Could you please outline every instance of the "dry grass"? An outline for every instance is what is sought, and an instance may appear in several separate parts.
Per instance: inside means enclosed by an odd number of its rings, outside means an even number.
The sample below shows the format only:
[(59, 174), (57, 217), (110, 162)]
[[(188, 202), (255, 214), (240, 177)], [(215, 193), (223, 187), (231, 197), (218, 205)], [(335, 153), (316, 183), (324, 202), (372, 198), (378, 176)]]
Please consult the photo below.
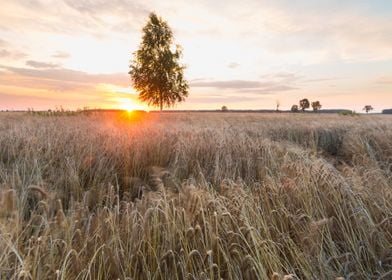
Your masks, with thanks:
[(348, 117), (333, 115), (211, 113), (207, 114), (170, 114), (130, 117), (113, 114), (82, 116), (30, 116), (22, 114), (0, 114), (0, 279), (275, 279), (392, 279), (392, 118), (385, 116)]

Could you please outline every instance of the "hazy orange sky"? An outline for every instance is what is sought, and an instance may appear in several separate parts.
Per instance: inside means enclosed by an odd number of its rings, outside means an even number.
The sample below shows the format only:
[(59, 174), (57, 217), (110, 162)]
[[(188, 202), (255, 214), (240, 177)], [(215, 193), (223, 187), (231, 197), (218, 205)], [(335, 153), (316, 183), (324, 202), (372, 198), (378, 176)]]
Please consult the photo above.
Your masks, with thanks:
[(182, 60), (187, 66), (186, 76), (190, 83), (190, 94), (186, 102), (174, 107), (178, 109), (218, 109), (224, 104), (233, 109), (245, 109), (274, 108), (278, 99), (282, 109), (288, 109), (301, 98), (307, 97), (311, 100), (320, 100), (324, 108), (347, 108), (359, 111), (367, 104), (372, 104), (377, 111), (392, 107), (392, 1), (370, 0), (297, 0), (190, 1), (72, 0), (1, 0), (0, 9), (0, 109), (50, 109), (61, 105), (65, 108), (73, 109), (85, 107), (122, 108), (129, 106), (143, 108), (137, 101), (137, 94), (132, 88), (128, 73), (129, 61), (141, 40), (141, 30), (146, 22), (149, 12), (154, 11), (168, 21), (174, 32), (176, 42), (183, 46), (184, 54)]

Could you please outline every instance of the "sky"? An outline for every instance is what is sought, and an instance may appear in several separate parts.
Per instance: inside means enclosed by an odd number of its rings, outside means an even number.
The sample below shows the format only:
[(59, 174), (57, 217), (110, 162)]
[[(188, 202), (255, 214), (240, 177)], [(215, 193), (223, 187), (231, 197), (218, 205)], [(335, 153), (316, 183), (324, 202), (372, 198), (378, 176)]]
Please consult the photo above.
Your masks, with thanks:
[(319, 100), (324, 108), (344, 108), (361, 111), (364, 106), (370, 104), (378, 111), (392, 107), (392, 0), (272, 0), (212, 1), (208, 0), (190, 1), (77, 0), (1, 0), (0, 17), (0, 109), (24, 109), (47, 110), (62, 106), (66, 109), (93, 108), (149, 109), (139, 101), (128, 74), (132, 53), (136, 51), (141, 40), (141, 30), (146, 23), (149, 13), (154, 12), (166, 20), (174, 32), (175, 42), (183, 47), (182, 63), (187, 66), (185, 75), (190, 85), (189, 96), (184, 103), (176, 105), (174, 109), (218, 109), (225, 105), (230, 109), (274, 109), (278, 101), (282, 109), (288, 109), (302, 98), (307, 98), (311, 101)]

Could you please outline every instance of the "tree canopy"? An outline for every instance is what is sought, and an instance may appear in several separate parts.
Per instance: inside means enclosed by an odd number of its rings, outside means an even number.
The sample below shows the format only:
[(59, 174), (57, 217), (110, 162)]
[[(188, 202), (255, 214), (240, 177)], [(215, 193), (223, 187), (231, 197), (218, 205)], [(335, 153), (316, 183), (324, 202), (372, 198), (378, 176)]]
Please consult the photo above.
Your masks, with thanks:
[(370, 105), (365, 105), (363, 109), (364, 110), (365, 110), (367, 114), (368, 112), (373, 110), (374, 108)]
[(294, 104), (293, 106), (292, 104), (291, 111), (294, 112), (298, 112), (299, 108), (298, 110), (298, 105)]
[(322, 107), (321, 103), (319, 101), (315, 101), (311, 103), (311, 105), (313, 109), (313, 111), (317, 112), (317, 111), (321, 109)]
[(177, 44), (174, 49), (173, 40), (173, 33), (167, 22), (160, 18), (155, 13), (151, 13), (147, 23), (143, 29), (143, 34), (142, 41), (138, 49), (133, 55), (133, 60), (131, 64), (129, 73), (134, 87), (139, 93), (139, 99), (149, 105), (159, 107), (162, 112), (163, 107), (171, 107), (177, 102), (183, 102), (188, 95), (189, 86), (184, 77), (184, 72), (185, 66), (178, 63), (182, 53), (181, 47)]
[(300, 107), (302, 111), (306, 111), (304, 110), (310, 107), (310, 103), (308, 99), (305, 98), (305, 99), (300, 100)]

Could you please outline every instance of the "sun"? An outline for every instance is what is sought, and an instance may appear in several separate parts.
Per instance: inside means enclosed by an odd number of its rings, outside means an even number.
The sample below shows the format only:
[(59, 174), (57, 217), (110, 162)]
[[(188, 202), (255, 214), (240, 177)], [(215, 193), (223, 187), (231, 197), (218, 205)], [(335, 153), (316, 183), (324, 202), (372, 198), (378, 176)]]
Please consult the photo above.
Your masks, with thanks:
[(148, 111), (148, 106), (139, 102), (137, 94), (135, 94), (133, 89), (129, 87), (120, 87), (115, 85), (109, 84), (99, 84), (100, 91), (104, 92), (108, 97), (108, 99), (112, 104), (109, 106), (113, 109), (118, 109), (123, 110), (129, 112), (138, 111), (136, 110)]
[(121, 105), (121, 109), (126, 110), (128, 112), (133, 112), (131, 111), (135, 110), (135, 108), (134, 104), (133, 104), (130, 102), (123, 102)]
[(124, 110), (128, 112), (132, 112), (136, 110), (145, 110), (144, 106), (143, 105), (138, 103), (131, 99), (127, 98), (117, 98), (118, 106), (118, 108)]

